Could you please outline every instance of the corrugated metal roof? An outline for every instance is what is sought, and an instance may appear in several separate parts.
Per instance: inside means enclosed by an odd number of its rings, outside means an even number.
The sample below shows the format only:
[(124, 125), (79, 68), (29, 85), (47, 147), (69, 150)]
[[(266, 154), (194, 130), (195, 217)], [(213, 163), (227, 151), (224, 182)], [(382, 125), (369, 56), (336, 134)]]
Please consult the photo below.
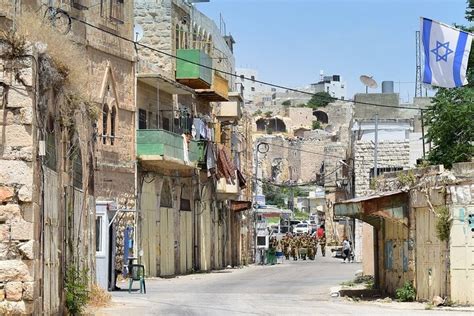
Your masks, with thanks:
[(348, 200), (343, 201), (339, 202), (336, 202), (335, 205), (341, 204), (345, 204), (361, 202), (379, 198), (384, 197), (395, 195), (406, 192), (408, 191), (398, 190), (396, 191), (389, 191), (380, 193), (373, 195), (359, 197)]

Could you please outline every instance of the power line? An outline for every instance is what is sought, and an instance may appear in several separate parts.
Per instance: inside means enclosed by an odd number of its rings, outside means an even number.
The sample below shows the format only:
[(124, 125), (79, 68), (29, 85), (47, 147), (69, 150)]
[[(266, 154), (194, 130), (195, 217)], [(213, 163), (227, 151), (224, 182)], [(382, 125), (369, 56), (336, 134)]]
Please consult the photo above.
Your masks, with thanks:
[(264, 142), (260, 142), (260, 143), (274, 146), (286, 149), (303, 152), (322, 156), (335, 158), (340, 159), (346, 159), (346, 157), (342, 157), (328, 154), (310, 151), (296, 148), (289, 147), (277, 144), (270, 143)]
[(255, 82), (272, 87), (300, 93), (313, 96), (319, 98), (327, 100), (348, 102), (379, 107), (394, 108), (423, 111), (422, 109), (417, 107), (409, 107), (389, 105), (360, 101), (350, 101), (337, 98), (329, 96), (323, 96), (313, 93), (268, 82), (249, 78), (242, 76), (226, 71), (192, 61), (186, 59), (154, 48), (144, 44), (135, 41), (101, 28), (90, 23), (77, 18), (72, 16), (70, 16), (71, 19), (98, 30), (128, 42), (133, 43), (135, 47), (139, 46), (156, 52), (172, 58), (186, 62), (192, 64), (224, 74), (234, 77)]

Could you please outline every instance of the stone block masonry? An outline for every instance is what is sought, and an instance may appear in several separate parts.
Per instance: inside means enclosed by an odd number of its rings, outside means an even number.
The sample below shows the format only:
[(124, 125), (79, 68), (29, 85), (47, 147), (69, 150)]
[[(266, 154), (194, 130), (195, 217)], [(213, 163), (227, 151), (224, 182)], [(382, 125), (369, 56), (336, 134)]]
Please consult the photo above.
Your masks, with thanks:
[[(28, 86), (24, 86), (16, 82), (9, 82), (10, 88), (0, 90), (0, 100), (6, 101), (0, 112), (0, 251), (0, 314), (24, 315), (32, 313), (35, 305), (39, 302), (39, 296), (37, 282), (39, 275), (35, 273), (38, 260), (38, 242), (35, 235), (39, 228), (39, 224), (33, 210), (39, 210), (33, 207), (34, 170), (33, 153), (33, 144), (34, 140), (33, 129), (33, 99)], [(12, 70), (7, 67), (0, 67), (0, 73), (3, 78), (14, 78), (12, 71), (28, 74), (32, 74), (31, 67), (25, 66), (25, 69), (18, 69)], [(0, 65), (4, 64), (4, 60), (0, 60)], [(31, 83), (31, 77), (26, 83)]]
[[(359, 141), (354, 144), (354, 152), (355, 184), (355, 192), (356, 196), (361, 196), (369, 194), (371, 189), (370, 180), (371, 182), (371, 171), (374, 166), (374, 144), (371, 142), (363, 141)], [(383, 141), (378, 144), (378, 168), (384, 168), (388, 170), (392, 169), (394, 172), (398, 168), (405, 169), (409, 167), (410, 147), (409, 140), (404, 141)]]

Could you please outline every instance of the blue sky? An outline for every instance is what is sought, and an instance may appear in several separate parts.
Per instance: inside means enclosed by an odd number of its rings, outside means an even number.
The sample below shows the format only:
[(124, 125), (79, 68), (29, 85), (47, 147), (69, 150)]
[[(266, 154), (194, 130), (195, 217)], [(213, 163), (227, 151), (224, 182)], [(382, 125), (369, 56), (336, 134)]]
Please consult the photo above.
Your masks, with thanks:
[(422, 16), (448, 23), (468, 24), (464, 17), (466, 0), (212, 0), (208, 3), (196, 4), (197, 8), (213, 19), (219, 24), (219, 12), (223, 15), (228, 33), (232, 34), (236, 41), (235, 52), (237, 67), (254, 68), (258, 70), (260, 79), (293, 87), (302, 87), (318, 80), (320, 70), (324, 70), (325, 74), (341, 74), (348, 85), (348, 96), (352, 97), (354, 93), (366, 91), (358, 79), (361, 74), (373, 75), (380, 84), (384, 80), (394, 80), (396, 93), (400, 87), (401, 98), (406, 101), (414, 96), (415, 66), (415, 31), (419, 29), (419, 17)]

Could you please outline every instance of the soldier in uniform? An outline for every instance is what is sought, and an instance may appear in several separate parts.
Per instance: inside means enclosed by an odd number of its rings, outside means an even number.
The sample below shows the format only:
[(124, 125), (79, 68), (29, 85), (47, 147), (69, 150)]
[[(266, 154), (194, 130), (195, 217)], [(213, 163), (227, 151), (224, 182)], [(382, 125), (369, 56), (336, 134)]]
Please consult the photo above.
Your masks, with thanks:
[(290, 236), (291, 235), (287, 234), (282, 238), (282, 243), (284, 255), (287, 261), (288, 259), (289, 261), (290, 253)]
[(291, 256), (292, 256), (294, 261), (296, 261), (298, 260), (299, 250), (298, 252), (299, 246), (299, 240), (297, 236), (293, 236), (293, 237), (291, 240)]

